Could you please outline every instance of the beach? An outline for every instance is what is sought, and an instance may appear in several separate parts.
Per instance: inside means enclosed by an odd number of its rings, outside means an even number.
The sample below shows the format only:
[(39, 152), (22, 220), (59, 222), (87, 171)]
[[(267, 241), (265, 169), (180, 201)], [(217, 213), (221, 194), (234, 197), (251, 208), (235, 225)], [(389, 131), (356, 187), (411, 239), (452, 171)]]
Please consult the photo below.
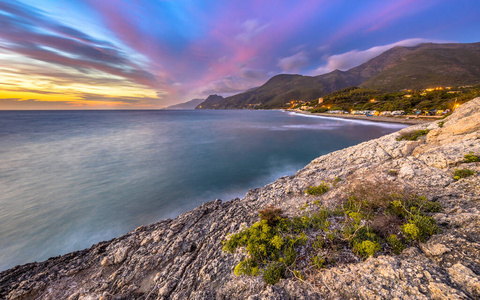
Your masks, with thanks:
[(443, 116), (422, 116), (416, 117), (408, 115), (400, 116), (370, 116), (362, 115), (340, 114), (318, 113), (309, 113), (311, 112), (295, 109), (287, 109), (286, 111), (307, 115), (311, 115), (327, 117), (336, 118), (350, 119), (365, 120), (374, 122), (378, 122), (395, 123), (413, 125), (428, 123), (437, 120), (441, 120)]

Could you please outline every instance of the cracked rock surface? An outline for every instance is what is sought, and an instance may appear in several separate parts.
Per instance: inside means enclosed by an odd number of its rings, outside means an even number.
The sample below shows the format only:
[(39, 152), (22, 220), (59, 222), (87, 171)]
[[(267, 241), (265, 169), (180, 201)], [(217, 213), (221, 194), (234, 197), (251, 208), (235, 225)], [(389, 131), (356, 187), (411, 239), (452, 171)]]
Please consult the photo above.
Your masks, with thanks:
[[(319, 157), (294, 175), (281, 178), (265, 187), (251, 190), (243, 198), (225, 202), (218, 200), (207, 203), (174, 219), (163, 220), (154, 224), (140, 227), (124, 236), (97, 244), (87, 249), (52, 258), (44, 262), (22, 265), (0, 273), (0, 299), (284, 299), (480, 299), (480, 162), (462, 163), (463, 155), (472, 152), (480, 155), (480, 97), (464, 104), (446, 119), (442, 129), (436, 123), (417, 125), (389, 135)], [(397, 256), (376, 256), (363, 261), (317, 271), (313, 282), (303, 283), (292, 278), (284, 279), (272, 286), (265, 285), (260, 277), (235, 276), (232, 271), (241, 258), (241, 254), (231, 255), (222, 252), (222, 242), (228, 234), (238, 232), (242, 226), (254, 224), (258, 218), (258, 210), (270, 204), (280, 207), (288, 215), (300, 215), (300, 207), (306, 203), (321, 201), (324, 205), (333, 207), (352, 182), (373, 177), (382, 177), (396, 184), (409, 187), (416, 192), (441, 203), (445, 209), (433, 216), (443, 231), (424, 243), (407, 249)], [(304, 195), (305, 188), (324, 182), (333, 182), (336, 176), (343, 180), (321, 197)], [(428, 135), (417, 141), (396, 141), (401, 132), (418, 129), (430, 129)], [(466, 168), (476, 171), (475, 175), (456, 181), (452, 180), (455, 168)], [(388, 175), (390, 170), (395, 170), (395, 176)]]

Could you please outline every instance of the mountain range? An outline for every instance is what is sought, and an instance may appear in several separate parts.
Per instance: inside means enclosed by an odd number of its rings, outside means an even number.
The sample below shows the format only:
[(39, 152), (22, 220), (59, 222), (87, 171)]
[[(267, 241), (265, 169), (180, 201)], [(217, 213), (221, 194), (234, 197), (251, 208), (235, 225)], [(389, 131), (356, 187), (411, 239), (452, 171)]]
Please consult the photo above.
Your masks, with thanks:
[(260, 87), (251, 89), (242, 93), (224, 98), (217, 95), (211, 95), (203, 102), (198, 105), (195, 109), (247, 109), (262, 108), (266, 109), (283, 107), (292, 100), (310, 101), (347, 87), (357, 86), (391, 92), (406, 89), (422, 89), (440, 86), (455, 86), (475, 84), (480, 83), (480, 43), (461, 44), (457, 43), (439, 44), (426, 43), (413, 47), (397, 46), (362, 64), (346, 71), (335, 70), (329, 73), (316, 76), (309, 76), (286, 74), (275, 75)]

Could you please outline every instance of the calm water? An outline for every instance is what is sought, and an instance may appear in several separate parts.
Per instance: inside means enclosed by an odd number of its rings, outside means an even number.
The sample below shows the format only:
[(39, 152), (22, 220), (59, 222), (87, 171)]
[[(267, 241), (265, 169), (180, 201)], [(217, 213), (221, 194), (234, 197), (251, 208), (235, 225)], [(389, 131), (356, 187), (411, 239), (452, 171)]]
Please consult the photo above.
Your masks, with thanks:
[(404, 126), (400, 125), (336, 120), (308, 117), (277, 111), (53, 111), (21, 112), (0, 112), (0, 270), (28, 262), (45, 260), (49, 257), (88, 247), (94, 243), (121, 235), (141, 225), (148, 224), (164, 218), (174, 217), (205, 202), (219, 198), (226, 200), (243, 196), (249, 188), (262, 186), (281, 176), (293, 174), (317, 156), (398, 130)]

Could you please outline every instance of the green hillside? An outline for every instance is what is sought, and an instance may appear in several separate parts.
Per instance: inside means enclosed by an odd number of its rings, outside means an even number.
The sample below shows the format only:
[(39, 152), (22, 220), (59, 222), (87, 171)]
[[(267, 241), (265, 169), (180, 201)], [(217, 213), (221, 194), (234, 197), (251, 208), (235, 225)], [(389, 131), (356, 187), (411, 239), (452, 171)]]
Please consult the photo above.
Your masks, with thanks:
[(324, 101), (320, 104), (316, 101), (296, 106), (298, 107), (302, 106), (307, 110), (314, 112), (325, 112), (328, 110), (342, 110), (346, 111), (355, 110), (366, 110), (389, 111), (402, 110), (409, 112), (416, 110), (422, 110), (427, 111), (433, 109), (443, 110), (448, 109), (453, 109), (456, 104), (460, 104), (476, 97), (480, 97), (480, 84), (473, 86), (453, 87), (422, 90), (404, 90), (397, 92), (386, 92), (358, 87), (353, 87), (344, 89), (324, 96)]

